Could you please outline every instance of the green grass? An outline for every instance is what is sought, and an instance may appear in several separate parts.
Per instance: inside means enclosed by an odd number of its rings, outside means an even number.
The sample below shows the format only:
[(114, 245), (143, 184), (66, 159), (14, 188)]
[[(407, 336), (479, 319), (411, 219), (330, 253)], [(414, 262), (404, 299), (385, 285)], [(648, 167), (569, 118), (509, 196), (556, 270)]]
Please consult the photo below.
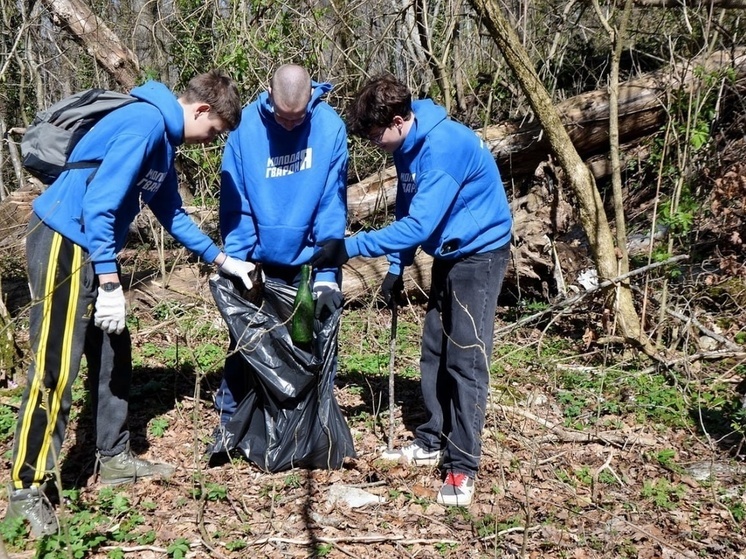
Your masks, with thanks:
[(678, 507), (686, 492), (685, 488), (680, 485), (675, 485), (662, 478), (658, 478), (654, 480), (645, 480), (641, 493), (642, 497), (651, 501), (657, 508), (665, 510), (672, 510)]

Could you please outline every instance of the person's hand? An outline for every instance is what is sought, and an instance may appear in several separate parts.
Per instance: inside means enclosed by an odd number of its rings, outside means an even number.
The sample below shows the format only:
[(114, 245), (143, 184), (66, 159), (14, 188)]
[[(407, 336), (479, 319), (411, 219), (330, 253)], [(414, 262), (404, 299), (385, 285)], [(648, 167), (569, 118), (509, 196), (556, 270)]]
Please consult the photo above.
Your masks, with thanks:
[(403, 279), (401, 275), (397, 275), (389, 272), (385, 277), (381, 287), (381, 294), (385, 303), (388, 307), (392, 307), (395, 301), (399, 299), (403, 290)]
[(310, 264), (315, 268), (339, 268), (349, 260), (349, 256), (347, 252), (344, 239), (332, 239), (319, 243), (320, 249), (314, 254), (310, 260)]
[(321, 318), (325, 310), (330, 314), (334, 312), (343, 305), (344, 297), (336, 282), (322, 281), (316, 281), (313, 286), (313, 292), (316, 299), (315, 314), (316, 318)]
[(125, 305), (125, 297), (121, 285), (111, 291), (106, 291), (99, 287), (97, 297), (95, 304), (94, 324), (108, 334), (121, 334), (125, 327), (126, 312)]
[(227, 255), (225, 259), (219, 266), (220, 270), (229, 275), (237, 277), (242, 281), (247, 290), (251, 290), (253, 286), (253, 283), (250, 278), (249, 273), (253, 271), (256, 266), (254, 263), (241, 260)]

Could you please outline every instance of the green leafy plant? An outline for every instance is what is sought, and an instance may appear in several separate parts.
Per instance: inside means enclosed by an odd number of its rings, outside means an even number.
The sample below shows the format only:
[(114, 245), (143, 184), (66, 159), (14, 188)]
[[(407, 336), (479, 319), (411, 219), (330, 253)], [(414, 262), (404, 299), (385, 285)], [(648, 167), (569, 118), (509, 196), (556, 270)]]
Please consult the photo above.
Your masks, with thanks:
[(330, 543), (319, 543), (316, 547), (316, 556), (320, 557), (324, 557), (330, 554), (333, 549), (333, 545)]
[(181, 537), (173, 541), (167, 548), (167, 552), (169, 557), (176, 559), (185, 559), (190, 549), (189, 541), (185, 538)]
[(670, 510), (676, 508), (678, 503), (685, 494), (685, 489), (679, 485), (673, 485), (662, 477), (655, 480), (648, 480), (644, 481), (643, 488), (641, 492), (642, 497), (651, 500), (655, 506), (661, 509)]
[(4, 441), (13, 436), (13, 432), (15, 427), (16, 415), (10, 407), (5, 405), (0, 405), (0, 441)]
[(156, 541), (157, 533), (153, 530), (147, 530), (147, 531), (137, 536), (135, 540), (138, 544), (143, 545), (147, 545), (151, 544)]
[(158, 417), (154, 418), (149, 422), (148, 429), (149, 433), (153, 436), (159, 438), (163, 436), (166, 432), (168, 428), (170, 423), (168, 418), (163, 416)]
[(238, 551), (244, 549), (248, 547), (246, 542), (242, 540), (231, 540), (225, 544), (226, 549), (230, 551)]
[(206, 500), (215, 501), (224, 500), (227, 498), (228, 490), (226, 486), (212, 482), (206, 482), (203, 489), (199, 486), (195, 486), (193, 493), (194, 497), (200, 499), (204, 493)]
[(292, 488), (298, 488), (302, 486), (302, 479), (298, 473), (293, 472), (286, 477), (284, 481), (285, 487)]
[(435, 547), (436, 551), (441, 555), (445, 556), (449, 554), (458, 548), (458, 544), (450, 542), (436, 542)]
[(28, 537), (28, 529), (23, 519), (19, 518), (10, 519), (4, 518), (0, 521), (0, 537), (8, 546), (15, 547), (21, 547)]
[(676, 464), (674, 460), (676, 456), (676, 451), (672, 449), (663, 449), (654, 455), (655, 460), (663, 467), (670, 471), (675, 472), (681, 472), (682, 468)]
[(746, 518), (746, 504), (740, 499), (727, 497), (722, 499), (722, 502), (730, 512), (734, 520), (741, 525)]

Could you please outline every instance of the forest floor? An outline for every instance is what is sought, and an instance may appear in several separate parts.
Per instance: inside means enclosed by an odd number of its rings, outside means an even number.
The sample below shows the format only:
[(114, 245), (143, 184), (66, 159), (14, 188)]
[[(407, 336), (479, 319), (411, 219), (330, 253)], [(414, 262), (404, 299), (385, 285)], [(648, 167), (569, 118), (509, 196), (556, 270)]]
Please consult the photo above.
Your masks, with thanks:
[[(162, 558), (314, 557), (355, 558), (411, 557), (642, 558), (746, 557), (746, 465), (741, 447), (744, 429), (736, 386), (746, 372), (743, 363), (723, 360), (662, 371), (631, 350), (588, 334), (602, 329), (602, 317), (588, 308), (500, 335), (495, 344), (491, 398), (483, 440), (483, 454), (474, 502), (468, 507), (443, 507), (434, 502), (441, 480), (438, 470), (381, 462), (389, 431), (388, 397), (390, 312), (373, 306), (352, 308), (344, 312), (340, 337), (340, 366), (333, 391), (353, 435), (357, 455), (336, 470), (290, 470), (268, 474), (240, 457), (214, 468), (208, 464), (204, 448), (218, 419), (211, 405), (228, 342), (225, 327), (206, 287), (206, 277), (187, 266), (167, 291), (131, 289), (134, 374), (131, 407), (132, 448), (137, 455), (178, 465), (171, 481), (145, 481), (113, 488), (101, 485), (94, 474), (93, 437), (83, 370), (75, 389), (75, 404), (58, 473), (65, 491), (60, 511), (62, 535), (35, 542), (27, 539), (23, 527), (0, 525), (9, 557)], [(418, 393), (418, 346), (423, 307), (416, 303), (400, 309), (395, 355), (395, 445), (409, 440), (424, 415)], [(9, 477), (12, 428), (24, 375), (19, 373), (17, 387), (0, 391), (0, 452), (3, 478)], [(536, 309), (500, 307), (496, 327), (510, 325), (519, 315)], [(363, 490), (368, 505), (339, 500), (341, 489)]]

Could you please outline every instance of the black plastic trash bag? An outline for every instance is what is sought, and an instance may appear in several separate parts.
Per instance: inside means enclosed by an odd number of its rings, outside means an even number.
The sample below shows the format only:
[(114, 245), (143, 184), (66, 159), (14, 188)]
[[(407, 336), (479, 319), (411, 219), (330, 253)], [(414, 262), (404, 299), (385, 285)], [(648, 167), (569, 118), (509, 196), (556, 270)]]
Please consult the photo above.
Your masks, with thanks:
[(247, 395), (240, 403), (235, 413), (225, 427), (225, 435), (212, 450), (213, 454), (238, 450), (248, 459), (264, 470), (275, 472), (297, 467), (335, 469), (341, 467), (345, 457), (356, 457), (350, 430), (333, 394), (334, 360), (342, 308), (338, 309), (322, 322), (315, 320), (313, 345), (309, 353), (293, 345), (288, 329), (296, 288), (266, 280), (260, 307), (243, 298), (230, 279), (214, 275), (209, 281), (211, 292), (244, 360), (250, 386)]

